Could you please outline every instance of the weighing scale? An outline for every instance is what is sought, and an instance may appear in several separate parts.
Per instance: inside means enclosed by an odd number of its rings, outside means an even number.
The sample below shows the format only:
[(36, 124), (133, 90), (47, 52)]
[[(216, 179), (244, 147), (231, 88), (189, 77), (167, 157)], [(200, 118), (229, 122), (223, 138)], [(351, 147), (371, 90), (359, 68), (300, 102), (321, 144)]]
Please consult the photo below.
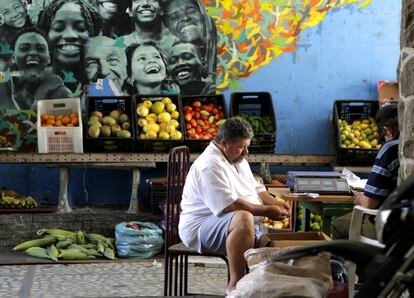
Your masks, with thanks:
[(321, 172), (295, 171), (293, 172), (288, 172), (288, 180), (287, 182), (290, 188), (296, 193), (316, 193), (322, 195), (347, 195), (351, 194), (350, 188), (346, 178), (341, 176), (340, 172)]

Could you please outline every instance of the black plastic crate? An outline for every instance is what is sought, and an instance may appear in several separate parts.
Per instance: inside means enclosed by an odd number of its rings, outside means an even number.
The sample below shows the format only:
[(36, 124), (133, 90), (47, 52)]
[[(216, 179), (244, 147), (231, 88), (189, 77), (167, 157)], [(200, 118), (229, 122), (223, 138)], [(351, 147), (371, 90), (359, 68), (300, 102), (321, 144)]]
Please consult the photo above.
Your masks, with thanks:
[[(226, 119), (228, 114), (227, 113), (226, 105), (224, 96), (221, 94), (216, 95), (190, 96), (182, 96), (181, 98), (185, 128), (185, 142), (191, 152), (200, 152), (204, 150), (215, 137), (218, 130), (218, 125), (215, 124), (222, 119)], [(199, 125), (194, 126), (194, 122), (192, 125), (192, 120), (199, 121), (199, 120), (204, 121), (200, 112), (204, 106), (208, 106), (208, 112), (207, 121), (210, 116), (219, 115), (213, 122), (212, 125), (208, 124), (209, 128), (215, 129), (215, 132), (202, 136), (208, 131), (202, 131), (200, 134), (196, 131), (194, 136), (192, 133), (192, 129), (196, 130)], [(212, 107), (213, 112), (210, 111), (210, 103), (218, 110), (218, 114)], [(196, 101), (200, 102), (201, 106), (197, 108), (193, 106)], [(187, 112), (188, 113), (192, 114), (190, 122), (186, 116)], [(188, 111), (186, 107), (191, 107)]]
[(157, 178), (151, 178), (146, 180), (146, 181), (150, 186), (150, 197), (151, 213), (155, 215), (160, 215), (164, 212), (162, 212), (162, 208), (167, 196), (167, 177), (161, 177)]
[(377, 100), (335, 100), (333, 108), (333, 120), (335, 135), (335, 140), (337, 152), (337, 163), (340, 165), (372, 165), (379, 150), (376, 148), (367, 149), (369, 148), (347, 148), (341, 146), (341, 139), (340, 126), (338, 120), (344, 120), (350, 125), (354, 120), (363, 119), (367, 119), (371, 117), (374, 117), (379, 108), (379, 104)]
[[(182, 145), (184, 142), (184, 128), (182, 115), (181, 110), (181, 104), (179, 100), (178, 95), (135, 95), (133, 100), (134, 104), (135, 122), (135, 127), (137, 132), (136, 137), (136, 151), (141, 152), (169, 152), (171, 148)], [(163, 99), (168, 97), (172, 100), (170, 101), (176, 105), (176, 111), (179, 113), (177, 121), (178, 121), (178, 127), (175, 129), (181, 133), (181, 139), (161, 139), (158, 134), (156, 138), (146, 139), (141, 139), (141, 134), (145, 134), (144, 129), (138, 125), (139, 118), (142, 118), (136, 112), (139, 105), (148, 99), (153, 104), (158, 101), (162, 101)]]
[(248, 121), (252, 126), (255, 133), (248, 150), (252, 153), (275, 153), (276, 135), (277, 128), (275, 114), (271, 94), (267, 92), (236, 92), (231, 94), (230, 111), (231, 117), (240, 116)]
[[(85, 119), (84, 131), (85, 149), (88, 152), (134, 152), (135, 148), (134, 147), (135, 132), (134, 117), (132, 103), (132, 98), (129, 96), (91, 96), (86, 98), (86, 105), (87, 113)], [(109, 115), (112, 110), (120, 110), (128, 116), (130, 125), (129, 130), (132, 136), (124, 138), (113, 136), (100, 136), (96, 138), (90, 137), (88, 133), (89, 126), (88, 121), (90, 114), (94, 111), (98, 111), (102, 113), (104, 117)]]

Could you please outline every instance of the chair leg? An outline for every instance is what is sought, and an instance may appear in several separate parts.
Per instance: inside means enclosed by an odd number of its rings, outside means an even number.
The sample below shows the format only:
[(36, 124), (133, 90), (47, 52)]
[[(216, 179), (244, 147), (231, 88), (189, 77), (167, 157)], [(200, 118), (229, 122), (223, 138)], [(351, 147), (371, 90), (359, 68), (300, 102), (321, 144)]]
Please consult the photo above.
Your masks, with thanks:
[(184, 294), (186, 297), (189, 293), (188, 292), (188, 257), (187, 254), (184, 258)]
[(168, 296), (171, 296), (173, 293), (172, 289), (173, 283), (173, 278), (174, 260), (175, 256), (174, 255), (170, 255), (169, 262), (169, 277), (168, 292)]
[(182, 255), (180, 255), (179, 270), (179, 292), (180, 296), (183, 296), (183, 291), (185, 290), (183, 284), (183, 260), (184, 256)]
[(179, 279), (178, 273), (179, 261), (179, 257), (180, 256), (176, 255), (174, 257), (175, 264), (174, 273), (174, 296), (177, 296), (178, 294), (178, 277)]
[(169, 256), (168, 252), (165, 252), (164, 263), (164, 296), (167, 296), (167, 291), (169, 283), (169, 279), (168, 281), (169, 275), (168, 276), (169, 268)]

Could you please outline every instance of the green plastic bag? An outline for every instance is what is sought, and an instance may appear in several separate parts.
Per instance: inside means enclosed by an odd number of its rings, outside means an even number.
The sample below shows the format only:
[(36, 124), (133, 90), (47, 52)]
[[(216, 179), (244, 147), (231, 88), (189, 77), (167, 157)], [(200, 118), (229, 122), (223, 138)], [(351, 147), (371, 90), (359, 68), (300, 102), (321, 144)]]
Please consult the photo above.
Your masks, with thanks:
[[(116, 225), (115, 230), (115, 240), (118, 256), (122, 257), (141, 258), (149, 258), (159, 253), (162, 249), (164, 242), (162, 235), (162, 230), (155, 224), (148, 222), (130, 221), (132, 222), (123, 222)], [(140, 229), (128, 227), (129, 226), (137, 226), (141, 227)]]

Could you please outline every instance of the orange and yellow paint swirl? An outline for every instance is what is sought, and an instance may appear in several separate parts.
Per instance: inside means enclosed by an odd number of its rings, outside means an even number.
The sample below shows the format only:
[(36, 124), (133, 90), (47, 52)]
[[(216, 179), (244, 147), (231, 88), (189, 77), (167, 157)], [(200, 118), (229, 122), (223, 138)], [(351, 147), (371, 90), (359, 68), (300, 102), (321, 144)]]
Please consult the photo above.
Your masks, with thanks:
[(370, 4), (372, 0), (202, 0), (209, 14), (213, 19), (217, 27), (218, 38), (217, 43), (217, 88), (222, 91), (228, 88), (237, 89), (239, 80), (250, 76), (253, 72), (269, 63), (283, 53), (295, 51), (299, 35), (307, 28), (316, 26), (322, 22), (329, 10), (344, 7), (348, 5), (355, 5), (360, 9)]

